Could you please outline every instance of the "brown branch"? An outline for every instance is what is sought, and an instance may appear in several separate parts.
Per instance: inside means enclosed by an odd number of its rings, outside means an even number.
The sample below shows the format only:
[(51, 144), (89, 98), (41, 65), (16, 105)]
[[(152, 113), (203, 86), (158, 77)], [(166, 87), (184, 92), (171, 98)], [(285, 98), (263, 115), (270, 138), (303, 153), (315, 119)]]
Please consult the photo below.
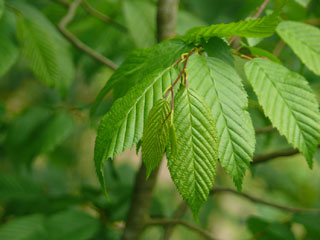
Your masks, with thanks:
[(58, 25), (58, 28), (63, 35), (76, 47), (90, 56), (94, 59), (112, 69), (115, 70), (117, 69), (117, 65), (110, 60), (94, 50), (85, 44), (76, 37), (69, 31), (67, 30), (67, 26), (74, 17), (77, 9), (81, 3), (83, 1), (81, 0), (76, 0), (71, 4), (70, 5), (67, 14), (62, 19)]
[(260, 6), (257, 11), (257, 13), (252, 17), (256, 19), (256, 18), (260, 17), (260, 16), (265, 8), (268, 4), (270, 1), (271, 0), (265, 0)]
[(226, 187), (216, 187), (211, 191), (211, 195), (216, 193), (220, 193), (224, 192), (231, 193), (240, 197), (246, 198), (252, 202), (261, 204), (276, 208), (281, 210), (295, 213), (308, 212), (318, 214), (320, 214), (320, 209), (304, 208), (295, 207), (291, 207), (275, 203), (267, 201), (266, 200), (255, 197), (246, 193), (241, 193), (233, 189)]
[(211, 236), (211, 234), (197, 226), (189, 223), (183, 220), (179, 219), (170, 219), (162, 218), (160, 219), (151, 219), (147, 221), (145, 227), (147, 227), (157, 225), (181, 225), (186, 227), (193, 231), (197, 232), (198, 233), (203, 237), (206, 239), (211, 240), (215, 240), (215, 238)]
[[(271, 160), (276, 159), (274, 158), (285, 157), (291, 156), (301, 153), (296, 149), (283, 149), (285, 150), (281, 150), (274, 152), (266, 154), (258, 155), (254, 157), (253, 162), (251, 162), (251, 165), (253, 165), (265, 162)], [(319, 143), (318, 148), (320, 148), (320, 144)]]
[(176, 22), (178, 6), (179, 0), (159, 0), (158, 2), (157, 21), (158, 23), (162, 23), (157, 25), (157, 36), (158, 42), (162, 41), (162, 40), (170, 38), (175, 36)]

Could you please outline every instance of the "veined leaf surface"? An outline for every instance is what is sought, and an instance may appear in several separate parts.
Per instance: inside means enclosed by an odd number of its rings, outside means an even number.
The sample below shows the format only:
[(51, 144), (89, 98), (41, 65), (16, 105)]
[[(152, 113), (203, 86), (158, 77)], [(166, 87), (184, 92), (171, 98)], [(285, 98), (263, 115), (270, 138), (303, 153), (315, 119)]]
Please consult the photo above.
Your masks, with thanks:
[(306, 80), (300, 75), (290, 71), (282, 65), (263, 59), (254, 59), (245, 64), (245, 70), (246, 74), (258, 98), (259, 102), (262, 106), (267, 117), (269, 117), (272, 123), (286, 139), (304, 155), (310, 167), (312, 166), (314, 153), (320, 138), (320, 116), (318, 108), (318, 104), (316, 99)]
[(200, 208), (206, 200), (213, 187), (218, 157), (218, 139), (212, 114), (210, 110), (202, 98), (192, 89), (186, 89), (183, 87), (175, 97), (174, 114), (174, 124), (176, 132), (177, 148), (173, 150), (177, 153), (172, 155), (169, 147), (168, 156), (168, 165), (171, 176), (180, 193), (190, 206), (196, 219)]
[(193, 55), (190, 59), (187, 67), (187, 71), (189, 76), (189, 83), (190, 87), (196, 89), (205, 99), (208, 105), (211, 109), (218, 133), (219, 137), (219, 159), (221, 164), (232, 177), (237, 188), (241, 191), (242, 182), (247, 168), (252, 160), (255, 144), (255, 136), (251, 120), (249, 114), (246, 110), (248, 103), (247, 96), (240, 79), (235, 70), (228, 64), (217, 58), (205, 57), (197, 55)]

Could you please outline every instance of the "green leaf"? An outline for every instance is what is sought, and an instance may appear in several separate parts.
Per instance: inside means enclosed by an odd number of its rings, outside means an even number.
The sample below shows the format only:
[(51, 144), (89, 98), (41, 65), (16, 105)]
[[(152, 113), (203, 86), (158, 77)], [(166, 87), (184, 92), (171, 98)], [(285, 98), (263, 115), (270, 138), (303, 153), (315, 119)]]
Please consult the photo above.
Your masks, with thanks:
[(7, 37), (0, 34), (0, 54), (1, 58), (0, 65), (0, 77), (2, 77), (12, 66), (16, 61), (18, 57), (19, 52), (17, 46)]
[(4, 11), (4, 6), (5, 8), (4, 4), (4, 0), (0, 0), (0, 20), (2, 16)]
[(114, 97), (117, 98), (124, 96), (128, 91), (129, 89), (138, 84), (148, 75), (152, 73), (168, 67), (174, 63), (182, 54), (190, 51), (192, 47), (187, 45), (180, 39), (171, 39), (163, 42), (155, 46), (150, 48), (137, 50), (130, 54), (123, 63), (112, 76), (98, 95), (91, 109), (91, 115), (94, 114), (101, 103), (105, 95), (112, 89), (114, 89)]
[(142, 144), (142, 160), (146, 166), (147, 172), (147, 179), (150, 174), (159, 164), (163, 157), (165, 150), (169, 137), (169, 132), (171, 124), (171, 108), (169, 102), (161, 98), (154, 106), (151, 110), (148, 117), (145, 127), (143, 131)]
[(269, 52), (263, 49), (255, 47), (248, 47), (248, 48), (250, 51), (252, 55), (260, 57), (266, 57), (270, 59), (270, 60), (280, 64), (282, 64), (281, 62), (276, 56)]
[(279, 24), (276, 30), (279, 35), (292, 49), (306, 66), (316, 74), (320, 75), (320, 32), (319, 28), (304, 23), (289, 21), (284, 21)]
[(232, 177), (236, 186), (240, 190), (246, 170), (249, 166), (250, 161), (252, 161), (255, 143), (255, 136), (251, 120), (248, 112), (246, 111), (248, 103), (247, 96), (240, 79), (235, 70), (228, 64), (216, 58), (205, 57), (196, 55), (190, 57), (187, 67), (189, 86), (197, 90), (205, 99), (213, 114), (214, 121), (215, 121), (219, 137), (219, 157), (221, 164)]
[(254, 240), (255, 239), (262, 240), (267, 240), (271, 239), (276, 240), (294, 240), (295, 238), (290, 228), (291, 226), (288, 224), (284, 224), (276, 222), (271, 223), (265, 220), (255, 216), (251, 216), (247, 221), (247, 224), (250, 231), (253, 235)]
[(171, 176), (180, 193), (190, 206), (196, 219), (201, 207), (206, 200), (213, 187), (218, 157), (218, 139), (214, 121), (210, 110), (202, 98), (193, 90), (182, 88), (175, 97), (174, 112), (174, 125), (176, 129), (177, 149), (177, 154), (173, 155), (169, 149), (168, 154), (168, 165)]
[(187, 11), (183, 10), (180, 9), (178, 13), (177, 20), (176, 32), (180, 35), (184, 35), (189, 29), (196, 27), (202, 26), (206, 26), (209, 25), (202, 20), (202, 19), (197, 17), (191, 13)]
[(170, 66), (168, 68), (162, 69), (141, 78), (141, 83), (132, 88), (122, 97), (115, 101), (109, 112), (103, 117), (98, 129), (98, 133), (95, 144), (95, 156), (94, 156), (97, 173), (101, 184), (105, 190), (104, 174), (103, 167), (104, 163), (107, 158), (114, 158), (117, 154), (121, 153), (126, 149), (131, 147), (137, 143), (142, 136), (145, 122), (153, 105), (161, 98), (163, 97), (163, 92), (174, 82), (178, 75), (178, 70)]
[(227, 63), (232, 66), (234, 66), (234, 59), (230, 51), (230, 48), (225, 41), (220, 38), (216, 37), (209, 39), (208, 42), (203, 43), (202, 45), (204, 48), (209, 57), (214, 57), (219, 59)]
[(126, 0), (123, 4), (123, 8), (127, 26), (132, 37), (134, 41), (139, 48), (149, 47), (156, 44), (156, 9), (154, 5), (148, 2), (130, 0)]
[(320, 115), (318, 109), (318, 104), (314, 95), (306, 80), (300, 75), (290, 71), (282, 65), (263, 59), (255, 59), (246, 63), (245, 70), (247, 77), (253, 87), (258, 99), (264, 110), (266, 116), (270, 119), (272, 123), (287, 139), (294, 147), (299, 149), (305, 157), (310, 167), (312, 166), (313, 156), (320, 138)]
[(73, 210), (68, 211), (59, 213), (54, 215), (47, 220), (46, 225), (48, 232), (48, 236), (49, 236), (48, 240), (83, 240), (92, 239), (98, 231), (100, 226), (99, 220), (92, 217), (82, 212)]
[(246, 20), (237, 22), (233, 22), (228, 24), (218, 24), (212, 25), (208, 27), (198, 27), (194, 28), (187, 32), (185, 36), (187, 42), (191, 43), (198, 43), (202, 40), (208, 41), (211, 37), (227, 37), (231, 36), (250, 37), (263, 38), (271, 36), (274, 32), (277, 25), (278, 25), (279, 21), (278, 15), (275, 13), (270, 15), (269, 15), (262, 18), (250, 20)]
[(45, 236), (45, 231), (43, 223), (44, 221), (43, 216), (39, 215), (31, 215), (33, 216), (29, 216), (18, 218), (8, 222), (0, 227), (0, 239), (3, 240), (31, 240), (44, 239), (46, 235)]
[(23, 53), (29, 61), (30, 67), (38, 79), (45, 83), (48, 87), (53, 87), (59, 90), (62, 95), (65, 96), (74, 78), (74, 68), (72, 58), (69, 52), (67, 43), (56, 29), (46, 17), (42, 13), (28, 5), (21, 3), (19, 3), (15, 6), (22, 12), (23, 16), (18, 18), (18, 35), (20, 43), (23, 48)]

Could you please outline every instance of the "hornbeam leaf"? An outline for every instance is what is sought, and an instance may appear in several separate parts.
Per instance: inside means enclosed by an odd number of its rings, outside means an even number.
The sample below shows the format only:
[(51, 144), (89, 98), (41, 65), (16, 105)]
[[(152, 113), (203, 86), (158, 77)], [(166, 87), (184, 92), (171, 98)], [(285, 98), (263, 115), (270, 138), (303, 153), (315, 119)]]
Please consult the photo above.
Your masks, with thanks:
[(153, 169), (154, 170), (159, 164), (164, 154), (165, 150), (169, 137), (170, 130), (171, 124), (171, 108), (169, 102), (161, 98), (154, 106), (151, 110), (148, 117), (145, 127), (143, 131), (142, 144), (142, 160), (146, 166), (147, 172), (147, 179)]
[(66, 95), (74, 77), (74, 68), (72, 58), (68, 49), (68, 44), (65, 40), (48, 19), (40, 12), (36, 9), (28, 5), (21, 2), (13, 2), (14, 6), (18, 8), (22, 13), (23, 17), (19, 17), (17, 27), (19, 40), (23, 50), (22, 52), (29, 61), (30, 68), (38, 79), (43, 82), (48, 86), (57, 88), (62, 95)]
[(111, 77), (104, 87), (100, 92), (97, 97), (91, 109), (91, 115), (93, 115), (96, 110), (106, 94), (113, 89), (114, 91), (114, 97), (117, 98), (124, 96), (128, 91), (129, 89), (133, 87), (140, 82), (145, 76), (157, 71), (164, 69), (168, 67), (174, 63), (181, 55), (183, 53), (189, 52), (191, 50), (191, 46), (186, 45), (181, 39), (172, 39), (163, 42), (155, 46), (150, 48), (137, 50), (130, 54), (123, 63)]
[(279, 35), (292, 49), (307, 67), (315, 73), (320, 75), (320, 32), (319, 28), (304, 23), (289, 21), (284, 21), (279, 24), (276, 30)]
[(190, 57), (187, 67), (189, 86), (197, 90), (204, 98), (206, 102), (211, 109), (218, 133), (219, 137), (219, 157), (221, 164), (232, 177), (239, 191), (241, 190), (243, 178), (253, 156), (255, 141), (255, 136), (251, 120), (249, 114), (246, 110), (248, 103), (247, 96), (240, 79), (235, 70), (228, 64), (217, 58), (206, 57), (194, 55)]
[(173, 116), (176, 133), (177, 145), (176, 154), (172, 154), (169, 147), (168, 156), (168, 165), (171, 176), (180, 193), (190, 206), (196, 219), (200, 208), (206, 200), (213, 187), (218, 157), (218, 140), (212, 113), (204, 101), (194, 90), (182, 88), (175, 97), (174, 112)]
[(300, 75), (290, 71), (282, 65), (263, 59), (255, 59), (246, 63), (245, 70), (247, 76), (258, 98), (259, 102), (262, 106), (267, 117), (269, 117), (272, 123), (287, 140), (304, 155), (310, 167), (312, 166), (313, 157), (320, 138), (320, 116), (318, 108), (318, 104), (314, 95), (306, 80)]
[(103, 118), (98, 129), (98, 133), (95, 144), (95, 151), (94, 156), (97, 174), (106, 194), (103, 166), (106, 158), (114, 158), (117, 154), (121, 153), (126, 149), (131, 147), (139, 141), (143, 134), (144, 125), (151, 109), (158, 100), (163, 97), (163, 93), (176, 79), (179, 73), (177, 69), (171, 66), (167, 67), (169, 68), (162, 69), (141, 78), (141, 83), (130, 89), (126, 95), (116, 100), (108, 113)]
[(12, 66), (16, 61), (18, 57), (19, 53), (19, 51), (11, 39), (5, 36), (0, 34), (0, 54), (1, 58), (0, 67), (0, 77), (1, 77), (6, 73), (7, 73)]
[(208, 41), (211, 37), (226, 37), (233, 36), (248, 37), (263, 38), (271, 36), (274, 33), (275, 29), (279, 22), (278, 13), (272, 14), (261, 18), (241, 21), (237, 22), (233, 22), (228, 24), (218, 24), (212, 25), (208, 27), (197, 27), (189, 30), (185, 36), (187, 42), (191, 43), (198, 43), (202, 40)]

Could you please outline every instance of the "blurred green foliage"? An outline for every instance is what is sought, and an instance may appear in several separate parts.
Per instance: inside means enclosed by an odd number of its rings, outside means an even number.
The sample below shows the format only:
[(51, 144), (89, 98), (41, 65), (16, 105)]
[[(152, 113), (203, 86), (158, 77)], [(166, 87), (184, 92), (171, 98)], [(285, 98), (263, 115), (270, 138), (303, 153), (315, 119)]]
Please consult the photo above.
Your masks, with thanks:
[[(58, 240), (120, 239), (130, 202), (137, 160), (134, 149), (106, 165), (106, 175), (110, 200), (106, 201), (98, 184), (92, 160), (96, 123), (113, 103), (113, 95), (108, 94), (91, 119), (89, 114), (90, 107), (99, 91), (113, 72), (71, 45), (57, 30), (56, 26), (67, 10), (65, 6), (53, 0), (0, 0), (0, 240), (28, 240), (43, 239)], [(295, 239), (316, 240), (320, 238), (320, 216), (309, 213), (293, 214), (257, 204), (252, 204), (239, 197), (217, 192), (205, 205), (200, 213), (200, 225), (208, 229), (219, 239)], [(156, 40), (156, 0), (91, 0), (90, 5), (117, 23), (106, 23), (88, 14), (82, 7), (68, 28), (84, 43), (120, 65), (132, 50), (153, 45)], [(284, 204), (313, 208), (320, 208), (320, 151), (316, 155), (316, 163), (313, 170), (309, 170), (300, 155), (254, 166), (244, 182), (244, 191), (268, 200)], [(181, 0), (177, 28), (177, 33), (182, 34), (192, 27), (239, 20), (245, 18), (256, 11), (262, 0)], [(153, 198), (151, 216), (171, 217), (181, 200), (167, 173), (163, 171)], [(320, 0), (288, 0), (283, 8), (282, 19), (306, 21), (311, 19), (320, 24)], [(288, 46), (284, 46), (278, 57), (290, 70), (299, 72), (306, 77), (320, 100), (320, 79), (303, 65)], [(276, 131), (257, 136), (256, 155), (290, 147)], [(246, 84), (250, 99), (249, 109), (255, 128), (269, 126), (270, 122), (264, 116), (250, 87)], [(264, 48), (272, 52), (279, 41), (275, 35), (252, 46), (249, 40), (244, 39), (247, 48), (252, 54), (265, 56)], [(198, 235), (182, 227), (177, 227), (171, 239), (199, 239)], [(143, 239), (161, 239), (164, 229), (160, 227), (153, 227), (144, 232)], [(232, 185), (231, 180), (219, 169), (215, 185)], [(242, 77), (243, 60), (236, 57), (236, 67)], [(282, 0), (273, 0), (268, 9), (282, 5)], [(193, 222), (191, 212), (187, 211), (183, 219)], [(232, 56), (220, 56), (228, 59)]]

